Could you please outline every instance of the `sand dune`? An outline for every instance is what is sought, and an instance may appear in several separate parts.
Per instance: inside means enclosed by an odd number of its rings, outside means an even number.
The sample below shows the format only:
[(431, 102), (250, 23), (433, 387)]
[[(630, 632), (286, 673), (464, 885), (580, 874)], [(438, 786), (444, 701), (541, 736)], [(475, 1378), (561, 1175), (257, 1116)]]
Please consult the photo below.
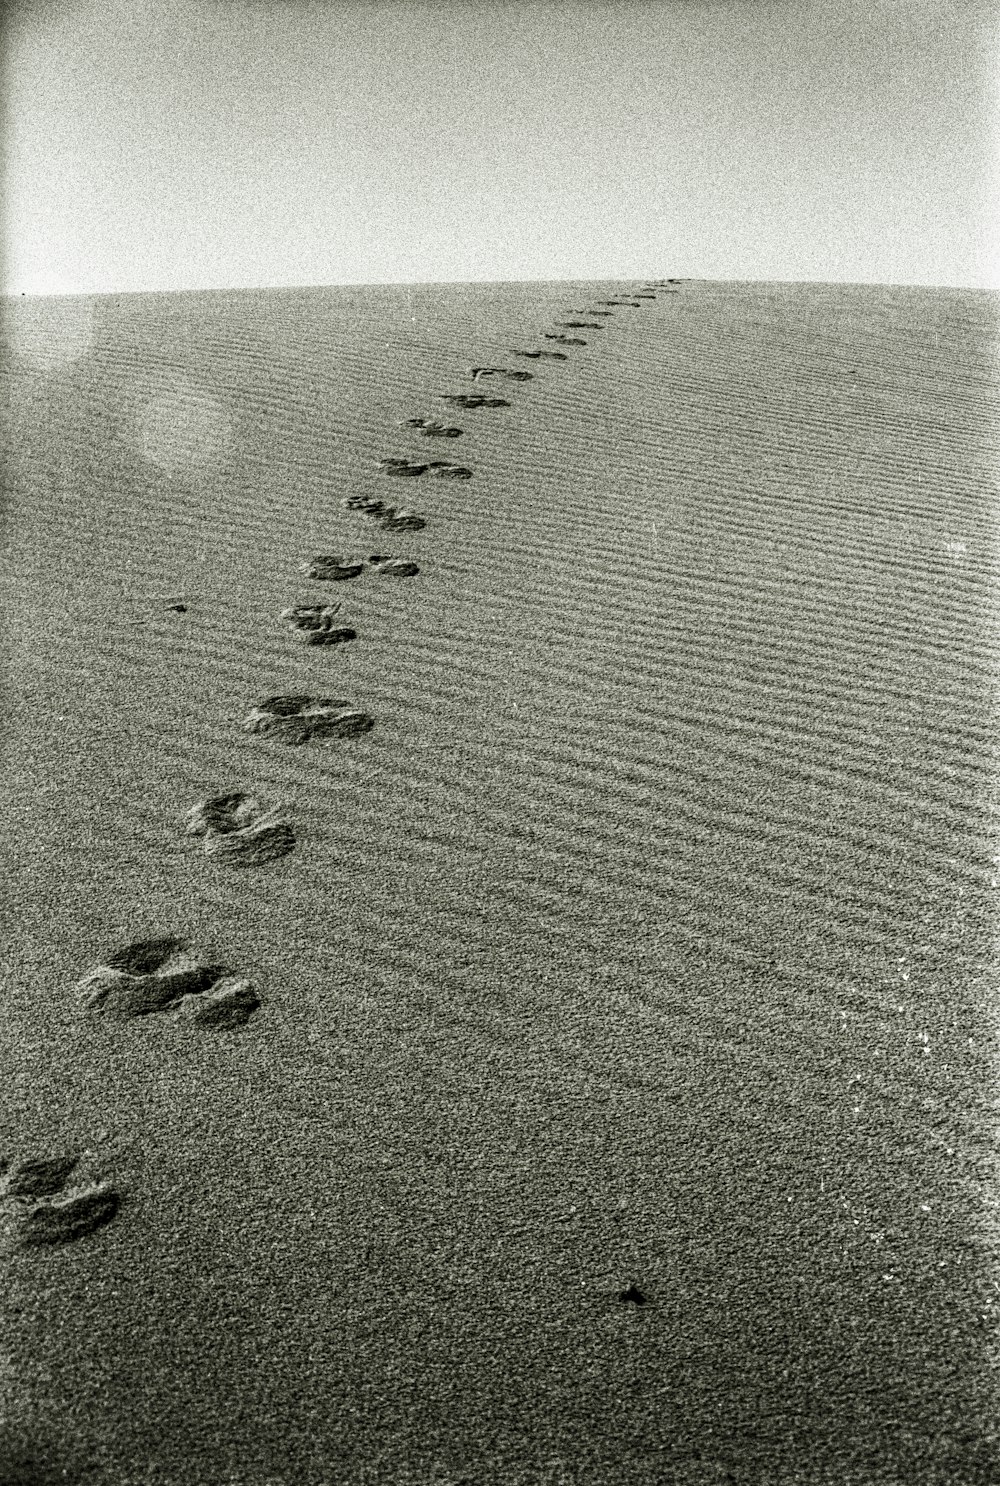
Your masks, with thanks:
[[(93, 1486), (364, 1483), (761, 1483), (878, 1486), (999, 1481), (989, 1354), (995, 1343), (997, 425), (996, 304), (972, 292), (692, 283), (533, 285), (145, 296), (7, 306), (7, 557), (10, 970), (0, 1151), (7, 1315), (0, 1344), (0, 1483), (74, 1481)], [(558, 360), (534, 358), (530, 382), (496, 372), (593, 303), (614, 309)], [(419, 527), (386, 528), (375, 505), (400, 493), (378, 461), (419, 466)], [(166, 941), (198, 946), (174, 1013), (173, 986), (122, 948)], [(217, 1026), (208, 1003), (230, 968), (242, 988)], [(444, 446), (471, 479), (427, 478)], [(101, 1004), (88, 1009), (73, 988), (97, 966)], [(240, 844), (262, 822), (280, 851)], [(456, 445), (427, 444), (430, 426), (462, 430)]]

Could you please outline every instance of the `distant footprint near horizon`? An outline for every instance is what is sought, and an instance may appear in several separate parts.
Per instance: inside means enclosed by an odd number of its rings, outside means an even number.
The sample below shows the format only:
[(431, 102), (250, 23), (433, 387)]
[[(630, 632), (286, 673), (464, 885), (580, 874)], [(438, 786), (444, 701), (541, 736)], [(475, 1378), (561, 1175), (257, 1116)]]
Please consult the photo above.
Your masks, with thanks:
[(422, 437), (439, 437), (456, 438), (462, 436), (463, 430), (455, 426), (447, 425), (440, 421), (421, 417), (402, 419), (398, 426), (414, 428), (420, 432)]
[(385, 529), (399, 531), (416, 531), (423, 530), (427, 524), (426, 518), (416, 513), (388, 505), (378, 498), (370, 497), (346, 497), (340, 502), (343, 509), (360, 513), (368, 516)]
[(379, 471), (391, 477), (417, 477), (427, 474), (433, 477), (444, 478), (471, 479), (474, 471), (467, 467), (443, 461), (430, 461), (422, 463), (399, 457), (384, 457), (377, 462)]
[(340, 603), (333, 605), (297, 605), (283, 610), (280, 617), (293, 627), (306, 644), (313, 646), (334, 646), (352, 641), (357, 638), (357, 631), (351, 626), (334, 623), (341, 610)]
[(440, 399), (454, 406), (470, 410), (485, 408), (503, 408), (510, 407), (511, 403), (507, 400), (502, 398), (491, 398), (484, 395), (471, 394), (441, 394)]

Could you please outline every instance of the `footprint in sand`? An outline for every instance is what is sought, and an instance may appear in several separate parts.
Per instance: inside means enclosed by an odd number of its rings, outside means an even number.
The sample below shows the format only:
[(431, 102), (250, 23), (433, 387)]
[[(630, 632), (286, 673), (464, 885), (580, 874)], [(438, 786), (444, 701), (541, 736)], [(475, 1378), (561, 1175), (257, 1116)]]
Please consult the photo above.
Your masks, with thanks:
[(402, 509), (386, 506), (377, 523), (386, 531), (419, 531), (426, 527), (426, 519), (418, 514)]
[(378, 469), (390, 477), (413, 477), (427, 474), (441, 478), (471, 479), (474, 471), (466, 467), (444, 461), (431, 461), (423, 463), (416, 463), (403, 458), (387, 457), (378, 461)]
[(300, 564), (300, 569), (315, 581), (340, 581), (355, 578), (361, 574), (365, 564), (352, 558), (347, 558), (340, 554), (323, 554), (314, 557)]
[(427, 471), (432, 477), (441, 478), (466, 480), (473, 478), (473, 472), (470, 468), (441, 461), (433, 461), (427, 466)]
[(381, 472), (394, 477), (416, 477), (425, 473), (430, 466), (426, 463), (421, 463), (401, 458), (388, 457), (381, 459), (378, 463), (378, 467)]
[[(286, 855), (295, 848), (295, 835), (291, 825), (281, 814), (279, 806), (267, 810), (258, 799), (242, 791), (208, 798), (189, 810), (185, 822), (185, 835), (204, 837), (204, 852), (224, 864), (239, 868), (262, 865)], [(310, 698), (271, 698), (263, 705), (283, 703), (308, 703)]]
[(578, 329), (583, 328), (603, 330), (605, 327), (593, 321), (572, 320), (565, 322), (555, 322), (560, 329)]
[(409, 577), (416, 576), (419, 572), (419, 567), (415, 562), (386, 554), (375, 554), (369, 557), (368, 561), (379, 575), (394, 577)]
[(359, 497), (347, 497), (340, 503), (344, 509), (358, 511), (371, 517), (385, 529), (397, 531), (417, 531), (426, 528), (426, 518), (414, 513), (387, 505), (377, 498)]
[(291, 625), (309, 646), (331, 646), (349, 642), (357, 638), (357, 631), (352, 627), (334, 622), (341, 609), (340, 603), (333, 605), (301, 605), (287, 608), (281, 612), (281, 618)]
[(512, 355), (530, 359), (550, 359), (564, 361), (568, 360), (566, 354), (561, 352), (540, 350), (524, 350), (516, 349), (511, 352)]
[(635, 300), (642, 301), (655, 301), (656, 297), (655, 293), (640, 292), (634, 296)]
[(440, 399), (450, 404), (466, 409), (491, 408), (499, 408), (512, 406), (508, 400), (501, 398), (491, 398), (481, 395), (455, 394), (442, 394)]
[(491, 376), (500, 376), (509, 380), (526, 381), (533, 379), (533, 374), (528, 372), (500, 367), (486, 366), (473, 366), (468, 369), (474, 383)]
[(269, 698), (253, 708), (244, 721), (244, 728), (248, 731), (294, 747), (314, 740), (329, 741), (368, 733), (374, 726), (374, 718), (355, 708), (345, 699), (319, 698), (283, 695)]
[(188, 952), (185, 941), (173, 938), (140, 941), (108, 955), (103, 962), (83, 978), (75, 988), (88, 1009), (121, 1021), (163, 1012), (199, 1025), (226, 1028), (244, 1025), (260, 1004), (248, 980), (233, 975), (225, 965), (209, 964)]
[(78, 1171), (80, 1157), (65, 1155), (52, 1158), (28, 1158), (12, 1162), (0, 1159), (0, 1220), (8, 1238), (21, 1247), (39, 1247), (69, 1242), (83, 1237), (110, 1222), (118, 1211), (120, 1198), (110, 1183), (90, 1172)]
[(550, 332), (544, 333), (546, 339), (552, 340), (562, 344), (578, 346), (584, 346), (588, 343), (583, 339), (570, 337), (562, 334)]
[(602, 309), (590, 307), (576, 312), (578, 313), (605, 318), (611, 318), (614, 314), (614, 310)]
[(417, 428), (423, 437), (439, 437), (456, 438), (462, 435), (463, 430), (454, 426), (447, 425), (437, 420), (422, 418), (410, 418), (401, 421), (399, 426)]

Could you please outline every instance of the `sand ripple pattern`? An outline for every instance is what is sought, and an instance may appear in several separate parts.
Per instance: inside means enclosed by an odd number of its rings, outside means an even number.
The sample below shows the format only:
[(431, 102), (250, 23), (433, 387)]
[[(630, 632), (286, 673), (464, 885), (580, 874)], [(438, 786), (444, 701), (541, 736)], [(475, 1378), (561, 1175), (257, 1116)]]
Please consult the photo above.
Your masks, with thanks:
[[(18, 876), (29, 988), (14, 1007), (31, 1027), (45, 990), (62, 917), (103, 923), (119, 912), (117, 883), (139, 883), (165, 900), (186, 891), (199, 934), (240, 942), (240, 963), (267, 985), (268, 1024), (278, 1031), (241, 1042), (247, 1062), (189, 1081), (171, 1065), (159, 1109), (164, 1129), (196, 1088), (198, 1122), (222, 1134), (197, 1157), (207, 1196), (192, 1197), (190, 1253), (207, 1256), (205, 1274), (154, 1251), (127, 1325), (78, 1285), (79, 1356), (105, 1358), (109, 1387), (92, 1389), (95, 1453), (112, 1416), (134, 1431), (136, 1459), (156, 1448), (186, 1486), (184, 1377), (151, 1371), (145, 1337), (195, 1355), (209, 1311), (226, 1351), (224, 1384), (192, 1385), (190, 1406), (206, 1438), (217, 1438), (212, 1476), (247, 1463), (232, 1443), (232, 1419), (352, 1478), (556, 1479), (593, 1486), (734, 1480), (971, 1483), (990, 1479), (984, 1419), (991, 1186), (998, 790), (998, 405), (995, 304), (986, 295), (940, 291), (724, 283), (457, 286), (140, 298), (97, 304), (85, 355), (8, 371), (13, 413), (3, 454), (13, 518), (5, 580), (15, 709), (12, 838), (36, 842)], [(299, 842), (259, 875), (208, 871), (199, 846), (163, 822), (230, 779), (243, 801), (291, 801)], [(421, 478), (422, 529), (404, 533), (412, 582), (377, 581), (362, 503), (386, 493), (378, 458), (457, 448), (472, 480)], [(351, 644), (293, 644), (281, 611), (334, 631), (330, 581), (350, 597)], [(198, 389), (182, 457), (152, 459), (165, 424), (155, 410), (180, 387)], [(378, 720), (362, 739), (311, 743), (313, 699)], [(23, 1066), (32, 1108), (65, 1099), (68, 1058)], [(511, 369), (513, 349), (557, 346), (567, 359), (531, 358), (533, 381), (498, 375), (475, 384), (469, 367)], [(408, 420), (455, 419), (454, 446), (430, 445)], [(270, 693), (304, 702), (281, 723), (250, 713)], [(90, 1089), (122, 1067), (101, 1042)], [(292, 1215), (277, 1235), (247, 1192)], [(139, 1109), (161, 1099), (145, 1064)], [(224, 855), (236, 833), (196, 833)], [(183, 613), (143, 596), (184, 592)], [(134, 1421), (134, 1377), (153, 1377)], [(73, 910), (53, 919), (53, 879)]]

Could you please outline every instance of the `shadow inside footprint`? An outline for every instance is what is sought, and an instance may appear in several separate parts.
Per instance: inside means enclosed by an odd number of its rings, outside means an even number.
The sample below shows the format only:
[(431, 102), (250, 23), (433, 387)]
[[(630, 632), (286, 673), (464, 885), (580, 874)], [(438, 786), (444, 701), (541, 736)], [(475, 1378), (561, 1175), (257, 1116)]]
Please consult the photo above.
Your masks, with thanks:
[(596, 322), (588, 321), (571, 320), (566, 322), (556, 322), (559, 327), (563, 329), (577, 329), (581, 328), (596, 329), (603, 329), (604, 327)]
[(30, 1158), (1, 1167), (4, 1172), (0, 1185), (0, 1201), (10, 1198), (32, 1198), (46, 1196), (58, 1191), (64, 1186), (67, 1178), (78, 1163), (78, 1157), (69, 1155), (52, 1158)]
[(185, 947), (185, 941), (172, 937), (139, 941), (111, 954), (104, 963), (108, 969), (127, 973), (133, 975), (143, 975), (153, 973), (177, 952)]
[(118, 1210), (119, 1196), (107, 1181), (93, 1179), (93, 1174), (77, 1177), (74, 1185), (66, 1187), (81, 1161), (78, 1156), (65, 1155), (52, 1158), (28, 1158), (11, 1163), (0, 1163), (4, 1175), (0, 1183), (0, 1217), (8, 1237), (25, 1247), (60, 1244), (82, 1237), (110, 1221)]
[(587, 343), (585, 339), (570, 337), (562, 334), (551, 332), (545, 332), (544, 338), (555, 341), (562, 344), (578, 346), (586, 346)]
[[(255, 797), (238, 792), (213, 797), (196, 805), (187, 812), (185, 834), (204, 837), (204, 853), (234, 867), (256, 866), (279, 858), (294, 850), (295, 834), (291, 824), (282, 817), (278, 806), (267, 811)], [(297, 715), (285, 709), (309, 704), (311, 698), (282, 695), (266, 699), (255, 712), (267, 715), (275, 721), (295, 722)]]
[(21, 1244), (27, 1248), (61, 1244), (81, 1238), (110, 1222), (118, 1212), (120, 1197), (108, 1183), (99, 1183), (64, 1195), (43, 1198), (19, 1215), (18, 1230)]

